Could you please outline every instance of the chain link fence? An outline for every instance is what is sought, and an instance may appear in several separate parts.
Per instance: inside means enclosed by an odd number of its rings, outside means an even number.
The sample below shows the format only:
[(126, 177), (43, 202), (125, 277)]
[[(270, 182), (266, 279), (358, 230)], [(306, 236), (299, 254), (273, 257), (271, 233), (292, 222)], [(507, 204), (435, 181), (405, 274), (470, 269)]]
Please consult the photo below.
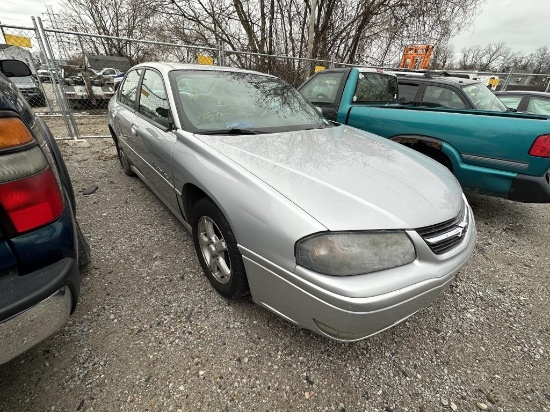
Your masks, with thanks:
[[(48, 122), (56, 138), (67, 139), (109, 136), (107, 121), (107, 105), (125, 71), (135, 64), (145, 61), (159, 61), (227, 66), (258, 71), (274, 75), (297, 87), (316, 71), (336, 67), (350, 67), (351, 65), (330, 60), (318, 60), (239, 51), (225, 50), (222, 44), (216, 48), (161, 42), (50, 29), (45, 29), (40, 18), (32, 18), (33, 27), (0, 25), (6, 44), (0, 44), (0, 58), (9, 58), (23, 60), (30, 66), (33, 76), (28, 78), (12, 78), (38, 115), (49, 118)], [(483, 81), (494, 90), (526, 90), (549, 91), (550, 75), (545, 74), (517, 73), (460, 72)]]

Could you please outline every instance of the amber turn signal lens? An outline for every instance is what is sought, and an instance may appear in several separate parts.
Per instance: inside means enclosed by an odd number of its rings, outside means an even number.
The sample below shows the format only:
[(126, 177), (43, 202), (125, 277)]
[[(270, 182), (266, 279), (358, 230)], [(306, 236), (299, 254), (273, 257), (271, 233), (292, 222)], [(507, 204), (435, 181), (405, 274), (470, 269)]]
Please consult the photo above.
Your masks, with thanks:
[(0, 118), (0, 150), (24, 145), (33, 141), (33, 138), (30, 132), (22, 121), (19, 118), (11, 117), (9, 118)]

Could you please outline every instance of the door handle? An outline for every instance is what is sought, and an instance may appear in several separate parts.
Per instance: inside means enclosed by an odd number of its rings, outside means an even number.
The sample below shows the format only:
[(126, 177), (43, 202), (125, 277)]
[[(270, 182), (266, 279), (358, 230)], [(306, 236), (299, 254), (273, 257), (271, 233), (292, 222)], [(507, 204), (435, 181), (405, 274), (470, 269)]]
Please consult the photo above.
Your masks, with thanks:
[(138, 131), (138, 127), (134, 124), (132, 124), (131, 129), (131, 133), (135, 136), (137, 136)]

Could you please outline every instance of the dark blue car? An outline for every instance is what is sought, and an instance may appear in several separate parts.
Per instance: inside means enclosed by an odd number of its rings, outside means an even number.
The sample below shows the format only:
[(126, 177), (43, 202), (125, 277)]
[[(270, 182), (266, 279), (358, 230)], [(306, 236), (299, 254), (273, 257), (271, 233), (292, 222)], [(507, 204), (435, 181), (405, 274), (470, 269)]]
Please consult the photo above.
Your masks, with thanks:
[(43, 120), (34, 115), (30, 107), (9, 77), (25, 76), (29, 69), (25, 64), (16, 60), (0, 60), (0, 364), (7, 362), (57, 331), (76, 308), (80, 287), (79, 267), (86, 265), (89, 260), (89, 248), (76, 220), (76, 207), (73, 189), (68, 173), (56, 142)]

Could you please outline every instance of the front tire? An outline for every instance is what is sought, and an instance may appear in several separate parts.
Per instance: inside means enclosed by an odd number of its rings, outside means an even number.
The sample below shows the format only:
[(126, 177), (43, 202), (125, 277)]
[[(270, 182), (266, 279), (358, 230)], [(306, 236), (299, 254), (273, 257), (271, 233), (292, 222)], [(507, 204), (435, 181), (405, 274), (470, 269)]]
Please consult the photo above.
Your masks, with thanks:
[(214, 288), (224, 297), (231, 300), (237, 300), (250, 292), (242, 258), (238, 249), (236, 240), (232, 230), (221, 210), (209, 198), (202, 198), (196, 204), (191, 212), (192, 235), (198, 259), (208, 279)]

